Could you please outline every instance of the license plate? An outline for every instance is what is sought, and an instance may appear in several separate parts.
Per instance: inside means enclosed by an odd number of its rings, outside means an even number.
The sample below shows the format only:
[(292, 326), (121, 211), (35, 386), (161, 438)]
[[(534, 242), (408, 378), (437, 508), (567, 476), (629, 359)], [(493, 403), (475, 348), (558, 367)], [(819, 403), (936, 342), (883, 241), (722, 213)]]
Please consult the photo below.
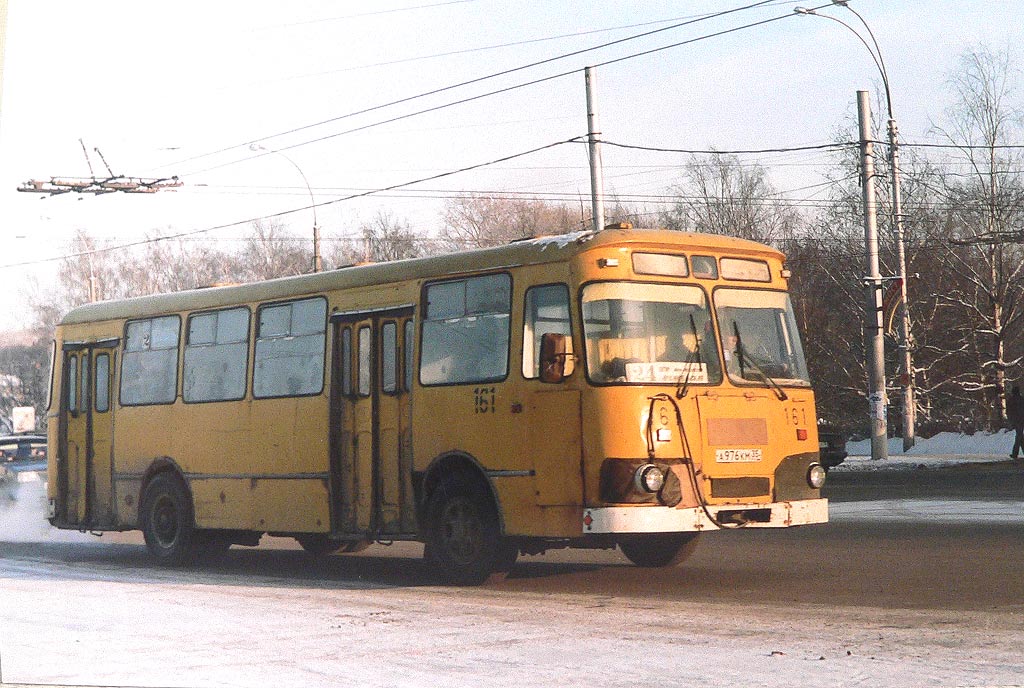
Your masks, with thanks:
[(749, 449), (717, 449), (715, 455), (715, 461), (719, 463), (734, 463), (757, 462), (762, 459), (762, 450), (758, 448), (753, 448)]

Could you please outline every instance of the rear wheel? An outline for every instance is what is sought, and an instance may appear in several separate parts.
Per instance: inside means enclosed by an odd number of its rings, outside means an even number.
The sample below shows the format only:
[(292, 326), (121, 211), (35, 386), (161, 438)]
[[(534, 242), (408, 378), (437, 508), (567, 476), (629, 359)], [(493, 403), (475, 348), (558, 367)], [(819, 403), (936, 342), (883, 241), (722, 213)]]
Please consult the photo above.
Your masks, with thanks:
[(624, 555), (633, 563), (638, 566), (650, 568), (672, 566), (680, 564), (692, 554), (698, 542), (699, 533), (659, 533), (636, 535), (620, 541), (619, 545)]
[(424, 555), (439, 570), (447, 582), (458, 585), (478, 585), (487, 581), (504, 578), (514, 565), (518, 551), (514, 544), (501, 536), (498, 515), (492, 499), (473, 481), (457, 474), (443, 479), (431, 496), (428, 511), (428, 540)]
[(179, 566), (191, 563), (195, 558), (199, 541), (195, 527), (191, 498), (183, 482), (176, 476), (169, 473), (162, 473), (154, 477), (147, 486), (143, 496), (140, 514), (141, 525), (148, 550), (162, 566)]

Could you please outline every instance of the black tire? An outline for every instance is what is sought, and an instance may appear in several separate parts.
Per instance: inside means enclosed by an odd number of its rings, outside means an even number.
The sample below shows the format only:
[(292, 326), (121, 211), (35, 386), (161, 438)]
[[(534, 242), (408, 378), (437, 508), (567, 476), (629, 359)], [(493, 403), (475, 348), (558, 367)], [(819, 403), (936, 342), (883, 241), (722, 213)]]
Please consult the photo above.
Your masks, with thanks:
[(456, 585), (479, 585), (485, 582), (503, 579), (514, 565), (518, 552), (514, 544), (501, 536), (497, 509), (485, 488), (464, 476), (453, 475), (444, 478), (431, 495), (428, 507), (428, 540), (425, 550), (425, 557), (438, 571), (446, 582)]
[(656, 568), (679, 565), (693, 553), (699, 539), (699, 533), (659, 533), (653, 534), (636, 535), (620, 541), (619, 545), (624, 555), (637, 566), (649, 568)]
[(296, 536), (295, 539), (308, 554), (314, 557), (324, 557), (332, 554), (342, 549), (346, 543), (342, 541), (330, 538), (326, 533), (309, 533)]
[(194, 514), (190, 494), (181, 479), (171, 473), (162, 473), (154, 477), (147, 486), (143, 496), (140, 515), (141, 527), (148, 550), (159, 564), (167, 566), (180, 566), (192, 563), (198, 552), (199, 539), (194, 524)]

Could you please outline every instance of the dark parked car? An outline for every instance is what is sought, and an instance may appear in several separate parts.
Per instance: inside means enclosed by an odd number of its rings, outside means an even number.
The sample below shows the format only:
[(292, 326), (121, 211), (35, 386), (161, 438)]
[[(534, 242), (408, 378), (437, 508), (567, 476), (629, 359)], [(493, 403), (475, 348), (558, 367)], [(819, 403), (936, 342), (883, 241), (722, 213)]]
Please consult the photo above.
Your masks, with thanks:
[(819, 421), (818, 427), (819, 445), (819, 461), (826, 470), (843, 462), (847, 456), (846, 445), (848, 433), (826, 422)]
[(0, 436), (0, 489), (10, 499), (15, 499), (18, 486), (23, 483), (46, 481), (47, 455), (46, 436), (31, 434), (16, 435)]

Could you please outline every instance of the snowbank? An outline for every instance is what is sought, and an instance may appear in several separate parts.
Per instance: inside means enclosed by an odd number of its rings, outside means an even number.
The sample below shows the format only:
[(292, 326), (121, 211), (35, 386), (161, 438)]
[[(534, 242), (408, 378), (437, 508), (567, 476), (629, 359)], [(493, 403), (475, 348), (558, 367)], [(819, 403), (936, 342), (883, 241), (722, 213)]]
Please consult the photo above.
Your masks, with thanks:
[[(996, 432), (978, 432), (972, 435), (966, 435), (950, 432), (942, 432), (927, 439), (920, 438), (903, 454), (903, 439), (899, 437), (889, 437), (889, 456), (895, 459), (903, 457), (930, 458), (987, 459), (1008, 459), (1014, 444), (1014, 434), (1012, 430), (1000, 430)], [(871, 456), (871, 439), (863, 439), (859, 441), (846, 443), (846, 449), (851, 458)]]

